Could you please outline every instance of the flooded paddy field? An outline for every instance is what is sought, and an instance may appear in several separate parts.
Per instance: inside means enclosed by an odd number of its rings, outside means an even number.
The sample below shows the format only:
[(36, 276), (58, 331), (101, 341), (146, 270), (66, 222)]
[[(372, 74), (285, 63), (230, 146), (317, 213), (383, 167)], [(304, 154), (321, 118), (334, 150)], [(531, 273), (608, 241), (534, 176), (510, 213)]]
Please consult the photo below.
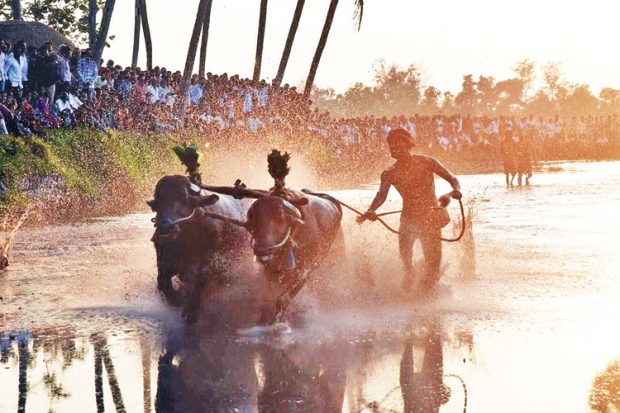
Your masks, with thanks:
[[(507, 190), (501, 175), (469, 175), (461, 178), (465, 200), (473, 202), (473, 234), (475, 250), (458, 243), (445, 246), (443, 278), (453, 292), (433, 302), (416, 302), (400, 293), (401, 272), (396, 238), (377, 224), (355, 225), (353, 214), (345, 214), (348, 268), (366, 278), (365, 287), (350, 290), (353, 298), (341, 303), (337, 290), (330, 305), (310, 287), (298, 297), (297, 322), (267, 330), (253, 330), (251, 314), (238, 330), (215, 331), (202, 323), (191, 329), (185, 326), (178, 311), (169, 307), (156, 291), (155, 255), (150, 239), (153, 229), (149, 214), (137, 214), (72, 224), (22, 229), (16, 238), (10, 269), (0, 276), (0, 412), (411, 412), (530, 412), (616, 411), (620, 405), (620, 305), (620, 238), (620, 162), (546, 164), (528, 188)], [(364, 209), (377, 188), (369, 187), (333, 192), (336, 197)], [(349, 277), (340, 270), (327, 274), (336, 288), (345, 291), (349, 286), (336, 280)], [(398, 209), (400, 199), (394, 191), (383, 210)], [(261, 282), (260, 273), (247, 272), (248, 285)], [(221, 308), (243, 313), (243, 300)], [(448, 186), (438, 182), (438, 194), (448, 191)], [(452, 205), (451, 216), (457, 217), (457, 207)]]

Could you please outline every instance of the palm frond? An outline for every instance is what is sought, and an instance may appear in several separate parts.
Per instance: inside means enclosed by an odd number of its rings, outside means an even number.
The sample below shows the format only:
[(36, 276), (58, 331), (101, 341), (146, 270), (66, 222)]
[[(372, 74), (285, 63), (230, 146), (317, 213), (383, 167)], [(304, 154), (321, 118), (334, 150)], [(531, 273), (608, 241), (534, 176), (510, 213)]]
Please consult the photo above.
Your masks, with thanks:
[(361, 27), (364, 11), (364, 0), (355, 0), (355, 8), (356, 6), (353, 19), (354, 19), (358, 32), (361, 28)]

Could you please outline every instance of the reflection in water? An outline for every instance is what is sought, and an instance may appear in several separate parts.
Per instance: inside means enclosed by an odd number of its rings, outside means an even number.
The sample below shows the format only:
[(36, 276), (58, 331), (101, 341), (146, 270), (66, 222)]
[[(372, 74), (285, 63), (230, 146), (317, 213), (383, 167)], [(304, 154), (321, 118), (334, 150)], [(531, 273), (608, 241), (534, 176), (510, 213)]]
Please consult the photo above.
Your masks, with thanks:
[[(0, 377), (4, 389), (15, 383), (18, 412), (62, 412), (66, 411), (99, 412), (107, 411), (157, 413), (206, 412), (276, 413), (365, 412), (435, 412), (450, 399), (451, 390), (443, 383), (444, 334), (437, 318), (415, 324), (404, 336), (350, 340), (345, 337), (314, 341), (301, 330), (299, 339), (286, 344), (260, 340), (248, 342), (235, 335), (226, 334), (204, 335), (194, 330), (176, 330), (164, 335), (162, 348), (154, 342), (162, 342), (154, 337), (96, 333), (85, 339), (77, 339), (69, 334), (63, 338), (59, 332), (21, 332), (2, 335), (0, 361), (7, 366)], [(372, 383), (377, 374), (385, 375), (385, 381), (401, 384), (390, 392), (382, 383)], [(0, 401), (0, 410), (4, 411), (11, 396), (3, 392)], [(399, 394), (403, 399), (392, 404), (384, 402), (388, 398)], [(392, 360), (387, 365), (375, 363), (382, 359)], [(422, 363), (417, 362), (416, 353), (423, 354)], [(18, 374), (6, 374), (7, 369)]]
[(414, 369), (414, 359), (413, 355), (414, 345), (414, 338), (410, 337), (405, 340), (403, 353), (400, 365), (400, 378), (401, 392), (403, 397), (405, 413), (423, 412), (434, 413), (439, 411), (439, 407), (450, 400), (451, 391), (443, 382), (443, 353), (441, 332), (439, 323), (435, 318), (426, 323), (427, 330), (421, 339), (419, 346), (423, 351), (424, 357), (420, 370), (415, 374)]
[(589, 400), (591, 409), (596, 412), (605, 413), (620, 412), (620, 360), (616, 360), (610, 364), (605, 371), (597, 375), (594, 381)]

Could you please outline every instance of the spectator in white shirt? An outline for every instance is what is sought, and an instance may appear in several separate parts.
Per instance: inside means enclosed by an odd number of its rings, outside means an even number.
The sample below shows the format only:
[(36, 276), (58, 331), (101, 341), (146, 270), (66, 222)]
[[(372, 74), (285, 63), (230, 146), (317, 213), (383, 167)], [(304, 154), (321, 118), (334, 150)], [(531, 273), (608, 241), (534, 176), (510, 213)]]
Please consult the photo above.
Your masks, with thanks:
[(149, 104), (154, 104), (158, 102), (159, 98), (159, 87), (155, 78), (151, 78), (149, 81), (149, 85), (148, 85), (146, 90), (147, 100)]
[(64, 91), (60, 95), (56, 100), (53, 108), (53, 112), (56, 116), (60, 116), (64, 111), (68, 111), (68, 113), (73, 113), (74, 109), (71, 104), (68, 92)]
[(4, 68), (8, 50), (8, 45), (5, 41), (0, 41), (0, 92), (4, 91), (6, 77)]
[(203, 95), (203, 89), (196, 75), (192, 75), (192, 83), (190, 87), (189, 96), (190, 100), (190, 104), (194, 105), (198, 105), (202, 99)]
[(24, 54), (26, 47), (25, 42), (21, 41), (18, 41), (13, 48), (13, 52), (6, 57), (5, 62), (4, 69), (7, 79), (5, 89), (8, 93), (12, 94), (17, 100), (20, 100), (23, 92), (23, 75), (28, 69), (28, 64), (26, 56)]

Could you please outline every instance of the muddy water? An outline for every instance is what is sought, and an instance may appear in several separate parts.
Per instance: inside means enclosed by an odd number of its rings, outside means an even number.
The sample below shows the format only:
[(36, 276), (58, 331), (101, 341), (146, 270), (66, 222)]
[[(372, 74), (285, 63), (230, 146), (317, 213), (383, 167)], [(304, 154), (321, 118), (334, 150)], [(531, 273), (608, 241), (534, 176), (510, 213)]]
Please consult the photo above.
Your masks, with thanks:
[[(0, 412), (258, 412), (399, 412), (406, 411), (437, 412), (480, 412), (584, 412), (618, 406), (620, 374), (620, 331), (619, 327), (620, 268), (619, 248), (620, 162), (547, 164), (527, 189), (505, 190), (501, 175), (464, 176), (461, 181), (467, 198), (474, 201), (474, 250), (459, 244), (445, 246), (444, 280), (453, 291), (430, 303), (413, 302), (399, 291), (400, 270), (395, 239), (376, 224), (354, 225), (347, 215), (348, 270), (334, 270), (328, 281), (304, 292), (297, 301), (297, 323), (268, 331), (246, 330), (244, 334), (210, 330), (204, 323), (194, 330), (185, 329), (177, 312), (167, 307), (155, 292), (154, 255), (149, 240), (152, 230), (150, 215), (140, 214), (76, 224), (23, 230), (16, 240), (10, 270), (0, 277)], [(372, 197), (374, 187), (334, 193), (356, 205), (366, 205)], [(393, 193), (385, 210), (398, 208), (398, 197)], [(244, 312), (241, 298), (225, 310)], [(258, 274), (245, 274), (251, 285), (260, 281)], [(251, 327), (251, 315), (238, 327)], [(360, 287), (349, 280), (362, 279)], [(441, 183), (437, 192), (449, 189)]]

